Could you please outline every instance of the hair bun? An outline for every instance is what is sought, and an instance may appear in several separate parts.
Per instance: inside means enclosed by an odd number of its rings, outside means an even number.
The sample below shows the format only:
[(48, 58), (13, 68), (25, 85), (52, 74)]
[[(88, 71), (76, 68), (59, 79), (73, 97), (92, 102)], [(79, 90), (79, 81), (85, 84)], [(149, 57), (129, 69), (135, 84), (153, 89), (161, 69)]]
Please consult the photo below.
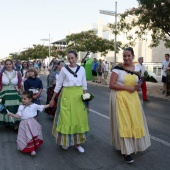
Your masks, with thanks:
[(132, 47), (128, 47), (123, 50), (126, 51), (126, 50), (131, 52), (134, 57), (134, 51)]
[(76, 58), (78, 55), (76, 51), (74, 50), (69, 50), (68, 53), (69, 55), (71, 53), (75, 55)]

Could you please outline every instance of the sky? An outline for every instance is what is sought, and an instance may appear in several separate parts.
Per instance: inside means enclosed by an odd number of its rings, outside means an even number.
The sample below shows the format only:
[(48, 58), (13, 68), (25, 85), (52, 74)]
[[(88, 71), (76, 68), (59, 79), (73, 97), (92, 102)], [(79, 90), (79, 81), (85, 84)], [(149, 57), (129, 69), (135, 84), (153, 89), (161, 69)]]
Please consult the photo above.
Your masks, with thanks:
[[(20, 52), (26, 49), (24, 48), (32, 47), (33, 44), (39, 44), (48, 43), (47, 41), (45, 42), (41, 41), (41, 39), (48, 39), (50, 33), (51, 41), (53, 42), (65, 38), (69, 31), (78, 29), (93, 23), (97, 23), (100, 17), (102, 18), (104, 23), (109, 22), (109, 16), (99, 14), (99, 10), (107, 10), (114, 11), (115, 7), (115, 0), (0, 0), (0, 58), (7, 57), (11, 53)], [(117, 0), (118, 13), (125, 11), (127, 9), (138, 6), (137, 0)]]

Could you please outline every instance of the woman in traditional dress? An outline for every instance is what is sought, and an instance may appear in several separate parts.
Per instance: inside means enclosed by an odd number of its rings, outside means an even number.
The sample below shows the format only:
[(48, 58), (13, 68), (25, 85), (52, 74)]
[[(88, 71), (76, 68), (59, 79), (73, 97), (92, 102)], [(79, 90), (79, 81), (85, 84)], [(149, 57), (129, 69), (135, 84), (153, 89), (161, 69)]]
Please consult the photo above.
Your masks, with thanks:
[[(13, 69), (13, 64), (12, 60), (8, 59), (6, 59), (4, 65), (5, 63), (4, 68), (0, 74), (0, 99), (4, 99), (5, 101), (5, 105), (9, 111), (15, 114), (17, 113), (18, 108), (21, 103), (21, 97), (20, 93), (21, 85), (22, 77), (21, 79), (21, 74), (17, 71)], [(19, 119), (17, 119), (16, 118), (15, 123), (4, 113), (0, 114), (0, 125), (5, 125), (6, 127), (13, 126), (14, 126), (14, 130), (17, 130), (19, 122)]]
[[(50, 104), (49, 103), (54, 93), (54, 89), (56, 85), (57, 80), (59, 75), (59, 73), (61, 69), (64, 65), (63, 61), (58, 61), (57, 63), (56, 61), (56, 65), (55, 63), (50, 73), (47, 78), (47, 99), (46, 104)], [(50, 115), (54, 116), (56, 111), (57, 105), (57, 101), (59, 94), (58, 92), (58, 94), (55, 98), (55, 103), (53, 107), (45, 109), (45, 112), (49, 115)]]
[(62, 145), (63, 150), (64, 149), (68, 149), (68, 147), (73, 146), (80, 152), (82, 153), (84, 152), (84, 148), (79, 145), (83, 143), (86, 141), (86, 135), (89, 130), (87, 110), (81, 98), (81, 95), (86, 92), (87, 88), (87, 85), (85, 71), (83, 67), (76, 64), (77, 60), (77, 53), (73, 51), (69, 51), (67, 57), (68, 57), (69, 65), (66, 66), (61, 69), (56, 86), (54, 94), (50, 102), (50, 105), (53, 106), (54, 104), (54, 99), (62, 87), (62, 90), (59, 98), (58, 101), (58, 105), (53, 125), (53, 128), (52, 133), (56, 139), (57, 144)]
[(147, 149), (151, 145), (150, 140), (147, 123), (139, 97), (137, 92), (140, 88), (139, 79), (140, 68), (133, 65), (134, 53), (133, 49), (130, 47), (124, 50), (123, 54), (123, 58), (124, 62), (122, 66), (116, 66), (112, 71), (112, 73), (109, 86), (111, 90), (110, 101), (110, 120), (111, 140), (111, 144), (115, 146), (116, 149), (121, 151), (121, 153), (124, 157), (127, 163), (135, 162), (131, 156), (132, 153), (136, 153), (139, 151), (143, 151)]
[(29, 62), (26, 61), (22, 62), (22, 67), (21, 71), (22, 77), (23, 79), (25, 77), (25, 73), (28, 71), (29, 67), (28, 63)]

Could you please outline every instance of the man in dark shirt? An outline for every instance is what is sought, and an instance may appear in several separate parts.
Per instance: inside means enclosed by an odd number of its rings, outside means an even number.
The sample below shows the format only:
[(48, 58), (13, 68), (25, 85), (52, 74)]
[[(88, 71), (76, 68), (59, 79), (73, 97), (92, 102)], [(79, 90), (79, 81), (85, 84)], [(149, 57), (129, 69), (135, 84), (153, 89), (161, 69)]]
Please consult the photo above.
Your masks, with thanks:
[(97, 83), (97, 71), (98, 63), (96, 58), (95, 57), (92, 63), (92, 70), (93, 82), (95, 82), (96, 81)]

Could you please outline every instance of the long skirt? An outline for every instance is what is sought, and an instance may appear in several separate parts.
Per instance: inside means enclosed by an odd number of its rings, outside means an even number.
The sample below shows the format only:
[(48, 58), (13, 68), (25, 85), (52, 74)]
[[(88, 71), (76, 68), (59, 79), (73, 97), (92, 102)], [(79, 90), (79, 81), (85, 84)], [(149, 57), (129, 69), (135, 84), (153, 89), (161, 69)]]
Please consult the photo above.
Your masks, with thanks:
[(29, 118), (31, 119), (23, 120), (20, 122), (18, 134), (17, 139), (17, 149), (23, 152), (30, 152), (34, 151), (39, 148), (42, 143), (43, 143), (42, 130), (41, 125), (34, 119), (36, 118)]
[(83, 93), (82, 87), (77, 87), (73, 86), (75, 87), (63, 87), (63, 88), (59, 97), (58, 101), (58, 105), (56, 113), (54, 120), (52, 132), (53, 135), (56, 139), (56, 143), (67, 147), (72, 146), (83, 143), (86, 141), (86, 137), (88, 130), (89, 132), (88, 117), (87, 110), (85, 105), (82, 101), (81, 96)]
[[(18, 110), (18, 108), (21, 103), (21, 95), (19, 94), (14, 86), (10, 85), (11, 86), (3, 86), (3, 87), (0, 93), (0, 99), (4, 99), (5, 101), (5, 105), (8, 110), (12, 113), (16, 114)], [(15, 122), (15, 124), (8, 115), (5, 114), (7, 113), (5, 109), (1, 112), (0, 113), (0, 125), (11, 126), (13, 126), (19, 124), (20, 120), (18, 119), (13, 118)]]
[[(149, 133), (147, 124), (143, 109), (142, 108), (141, 103), (138, 96), (138, 100), (135, 102), (140, 102), (137, 104), (140, 104), (140, 112), (142, 112), (143, 125), (144, 129), (144, 136), (137, 138), (133, 137), (120, 137), (120, 130), (119, 132), (120, 127), (118, 117), (119, 117), (118, 113), (118, 109), (117, 96), (118, 92), (111, 90), (110, 99), (110, 130), (111, 144), (114, 145), (116, 149), (121, 151), (122, 154), (130, 155), (132, 153), (136, 153), (139, 151), (143, 151), (145, 150), (151, 145)], [(124, 101), (122, 102), (127, 102), (125, 101)], [(127, 108), (128, 110), (128, 107)]]
[[(56, 111), (57, 106), (57, 102), (59, 94), (57, 94), (57, 96), (55, 98), (55, 105), (53, 107), (47, 108), (46, 107), (45, 112), (49, 115), (50, 115), (54, 116)], [(53, 84), (53, 86), (47, 89), (47, 99), (46, 104), (50, 104), (49, 103), (54, 93), (55, 84), (54, 86)]]

